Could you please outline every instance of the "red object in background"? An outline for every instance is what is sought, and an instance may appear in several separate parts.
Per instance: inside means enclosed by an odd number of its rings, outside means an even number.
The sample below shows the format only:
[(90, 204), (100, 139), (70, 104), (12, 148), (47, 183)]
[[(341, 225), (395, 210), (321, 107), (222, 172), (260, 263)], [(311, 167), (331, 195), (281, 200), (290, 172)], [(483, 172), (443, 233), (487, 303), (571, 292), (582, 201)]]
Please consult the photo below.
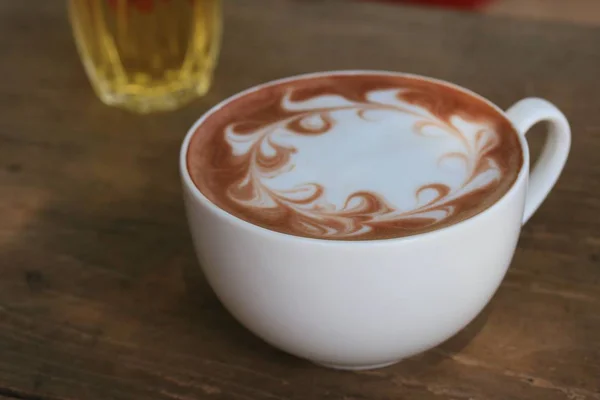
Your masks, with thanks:
[(484, 5), (492, 1), (493, 0), (378, 0), (383, 1), (397, 3), (403, 2), (406, 3), (414, 3), (427, 5), (449, 7), (467, 9), (475, 9)]

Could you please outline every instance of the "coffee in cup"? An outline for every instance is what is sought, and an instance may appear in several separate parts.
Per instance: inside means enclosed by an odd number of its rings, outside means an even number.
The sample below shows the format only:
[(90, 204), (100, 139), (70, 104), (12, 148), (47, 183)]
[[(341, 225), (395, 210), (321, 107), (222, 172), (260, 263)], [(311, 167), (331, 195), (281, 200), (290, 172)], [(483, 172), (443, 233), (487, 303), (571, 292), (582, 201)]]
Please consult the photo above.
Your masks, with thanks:
[[(340, 71), (303, 75), (264, 84), (240, 93), (209, 110), (190, 130), (181, 149), (180, 165), (188, 220), (198, 258), (208, 281), (227, 309), (246, 327), (267, 342), (283, 350), (325, 366), (342, 369), (365, 369), (386, 366), (441, 343), (468, 324), (482, 309), (499, 286), (513, 256), (522, 224), (527, 221), (551, 190), (566, 161), (570, 145), (570, 128), (564, 115), (548, 101), (535, 98), (522, 100), (505, 112), (478, 95), (450, 83), (413, 75), (374, 71)], [(549, 135), (538, 162), (529, 175), (529, 154), (525, 135), (532, 125), (542, 121), (549, 123)]]
[(523, 161), (517, 133), (502, 113), (491, 105), (455, 87), (410, 76), (375, 75), (366, 73), (353, 75), (311, 76), (277, 83), (242, 95), (210, 114), (194, 134), (187, 155), (187, 165), (195, 185), (212, 202), (225, 211), (257, 226), (292, 235), (334, 240), (365, 240), (404, 237), (446, 227), (478, 214), (503, 196), (515, 181)]

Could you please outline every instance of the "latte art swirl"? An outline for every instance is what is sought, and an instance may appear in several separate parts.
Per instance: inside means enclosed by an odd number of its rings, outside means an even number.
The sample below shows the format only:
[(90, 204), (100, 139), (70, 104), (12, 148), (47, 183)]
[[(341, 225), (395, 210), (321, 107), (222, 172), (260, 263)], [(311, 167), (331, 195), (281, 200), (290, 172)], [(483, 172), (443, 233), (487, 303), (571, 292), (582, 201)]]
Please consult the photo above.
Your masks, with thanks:
[(239, 118), (231, 111), (224, 120), (215, 119), (216, 125), (200, 139), (203, 143), (197, 152), (214, 150), (211, 156), (189, 158), (190, 172), (198, 172), (194, 180), (203, 193), (220, 207), (258, 225), (301, 236), (338, 240), (360, 240), (411, 235), (455, 223), (483, 209), (505, 192), (516, 177), (522, 157), (515, 134), (505, 120), (491, 107), (455, 89), (413, 79), (379, 80), (369, 77), (360, 84), (348, 87), (331, 79), (320, 84), (311, 80), (310, 86), (290, 84), (277, 87), (268, 97), (268, 109), (245, 110)]
[[(290, 91), (283, 99), (281, 106), (292, 114), (288, 117), (249, 132), (236, 132), (236, 122), (225, 128), (225, 136), (235, 157), (239, 157), (246, 166), (246, 173), (243, 178), (229, 186), (227, 193), (236, 202), (245, 207), (265, 209), (275, 212), (287, 212), (297, 216), (290, 221), (293, 228), (308, 235), (336, 238), (361, 235), (372, 231), (374, 225), (388, 224), (399, 226), (433, 225), (453, 215), (456, 211), (452, 202), (475, 191), (497, 183), (502, 173), (496, 162), (488, 155), (499, 143), (497, 135), (491, 128), (478, 128), (474, 135), (469, 135), (449, 121), (443, 121), (421, 108), (408, 106), (397, 97), (403, 90), (396, 90), (367, 93), (368, 102), (351, 102), (341, 97), (329, 96), (316, 97), (302, 102), (293, 102)], [(410, 209), (400, 209), (386, 200), (383, 194), (360, 189), (350, 194), (340, 206), (328, 201), (326, 186), (317, 182), (299, 182), (282, 189), (272, 187), (269, 183), (276, 177), (292, 170), (295, 166), (294, 159), (299, 150), (284, 139), (288, 136), (303, 135), (324, 135), (334, 129), (339, 115), (346, 119), (352, 117), (343, 114), (350, 114), (364, 122), (377, 123), (378, 113), (396, 113), (414, 118), (413, 132), (402, 132), (398, 134), (414, 134), (435, 139), (439, 137), (453, 138), (462, 148), (458, 151), (446, 152), (437, 158), (438, 168), (443, 168), (446, 161), (453, 159), (463, 164), (465, 175), (460, 185), (453, 188), (442, 182), (432, 182), (421, 185), (414, 193), (415, 207)]]

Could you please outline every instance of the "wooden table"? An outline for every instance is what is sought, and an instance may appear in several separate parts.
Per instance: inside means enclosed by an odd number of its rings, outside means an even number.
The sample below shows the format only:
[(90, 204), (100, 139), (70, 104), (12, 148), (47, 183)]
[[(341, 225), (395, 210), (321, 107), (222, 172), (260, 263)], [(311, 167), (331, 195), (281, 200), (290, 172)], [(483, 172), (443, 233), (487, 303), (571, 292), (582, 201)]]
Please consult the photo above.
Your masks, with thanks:
[[(449, 12), (340, 1), (227, 0), (225, 41), (215, 83), (209, 95), (177, 113), (141, 117), (103, 106), (92, 93), (75, 50), (62, 1), (5, 1), (0, 2), (0, 345), (0, 398), (39, 399), (178, 399), (299, 399), (392, 400), (407, 399), (506, 399), (581, 400), (600, 399), (600, 47), (600, 29), (540, 23)], [(199, 273), (184, 218), (177, 167), (178, 150), (185, 131), (200, 114), (216, 102), (252, 84), (297, 73), (342, 68), (365, 68), (409, 71), (451, 80), (477, 91), (505, 107), (525, 96), (542, 96), (558, 104), (571, 119), (574, 135), (572, 157), (554, 192), (524, 229), (518, 250), (505, 281), (487, 309), (466, 329), (438, 348), (387, 369), (355, 373), (327, 370), (284, 354), (262, 343), (237, 324), (218, 302)], [(531, 134), (535, 148), (543, 135)]]

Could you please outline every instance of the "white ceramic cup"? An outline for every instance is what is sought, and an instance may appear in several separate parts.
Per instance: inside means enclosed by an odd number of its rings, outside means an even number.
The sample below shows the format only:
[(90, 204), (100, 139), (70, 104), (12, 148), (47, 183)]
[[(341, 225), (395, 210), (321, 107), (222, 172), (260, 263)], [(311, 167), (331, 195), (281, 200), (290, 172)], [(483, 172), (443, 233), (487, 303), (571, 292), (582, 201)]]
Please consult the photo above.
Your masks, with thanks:
[[(522, 224), (528, 220), (548, 194), (562, 171), (570, 149), (570, 127), (564, 115), (551, 103), (535, 97), (521, 100), (504, 113), (519, 134), (524, 161), (515, 183), (501, 199), (480, 214), (453, 225), (430, 232), (402, 238), (366, 241), (330, 241), (294, 236), (264, 229), (229, 214), (209, 201), (195, 186), (187, 169), (186, 156), (191, 137), (212, 111), (226, 106), (229, 101), (251, 91), (260, 90), (262, 84), (224, 101), (199, 119), (187, 134), (181, 149), (180, 164), (188, 220), (200, 264), (210, 284), (226, 308), (245, 326), (265, 341), (287, 352), (326, 366), (341, 369), (367, 369), (385, 366), (438, 345), (468, 324), (483, 308), (498, 288), (512, 259)], [(530, 175), (528, 146), (525, 135), (532, 126), (542, 121), (548, 122), (549, 132), (542, 154)], [(480, 101), (491, 103), (466, 89), (459, 88)], [(338, 72), (312, 74), (320, 76)]]

